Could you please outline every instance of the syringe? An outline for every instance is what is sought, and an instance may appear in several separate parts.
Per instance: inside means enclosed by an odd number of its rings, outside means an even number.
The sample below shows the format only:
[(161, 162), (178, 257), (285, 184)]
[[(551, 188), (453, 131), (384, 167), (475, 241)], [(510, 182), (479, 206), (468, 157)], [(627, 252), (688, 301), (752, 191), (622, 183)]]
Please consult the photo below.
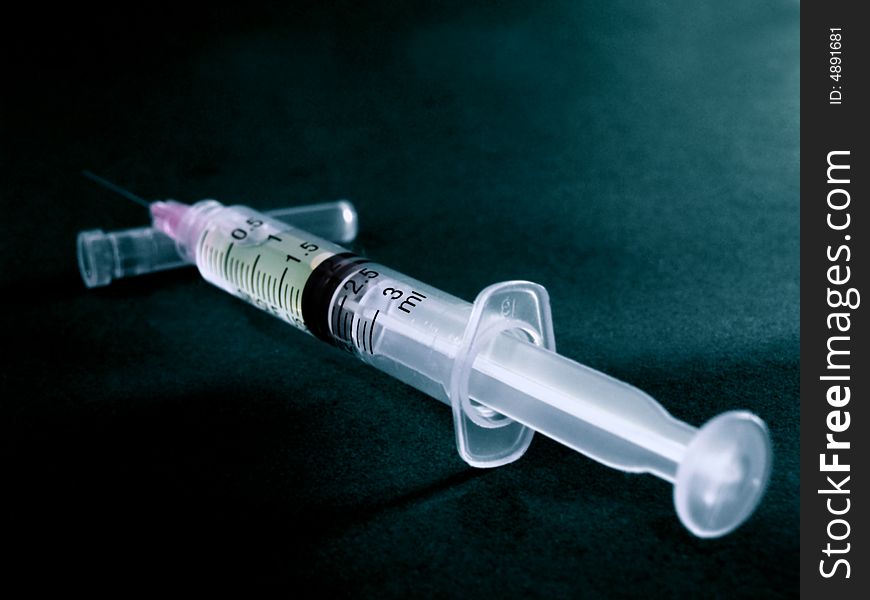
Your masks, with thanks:
[(191, 205), (170, 201), (150, 203), (153, 225), (177, 242), (179, 252), (196, 266), (207, 281), (453, 407), (457, 449), (464, 460), (477, 468), (507, 464), (523, 455), (535, 430), (608, 466), (629, 472), (648, 472), (674, 484), (673, 498), (679, 518), (690, 531), (699, 537), (718, 537), (733, 530), (750, 516), (765, 491), (771, 469), (771, 446), (765, 422), (747, 411), (723, 412), (698, 429), (671, 417), (654, 399), (638, 389), (556, 354), (548, 296), (543, 287), (529, 282), (506, 282), (485, 288), (471, 304), (247, 207), (223, 205), (211, 199)]

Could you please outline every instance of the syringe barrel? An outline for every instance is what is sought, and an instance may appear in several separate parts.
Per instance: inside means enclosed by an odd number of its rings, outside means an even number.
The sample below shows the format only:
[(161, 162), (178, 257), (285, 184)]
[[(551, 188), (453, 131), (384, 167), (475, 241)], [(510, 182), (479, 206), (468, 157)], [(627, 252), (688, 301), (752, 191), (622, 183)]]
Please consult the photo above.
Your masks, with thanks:
[(331, 344), (353, 353), (359, 358), (443, 402), (449, 403), (444, 388), (471, 309), (469, 303), (355, 254), (323, 238), (298, 229), (243, 206), (225, 207), (213, 201), (195, 204), (178, 224), (175, 236), (182, 253), (192, 258), (206, 280), (240, 298)]

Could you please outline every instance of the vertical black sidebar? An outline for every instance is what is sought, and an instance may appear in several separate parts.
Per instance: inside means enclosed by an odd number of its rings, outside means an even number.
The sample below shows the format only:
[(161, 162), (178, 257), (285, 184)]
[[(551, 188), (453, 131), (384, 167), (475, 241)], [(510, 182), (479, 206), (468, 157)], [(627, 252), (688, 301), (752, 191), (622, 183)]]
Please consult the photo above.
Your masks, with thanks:
[(866, 302), (870, 300), (868, 242), (870, 235), (870, 216), (867, 180), (870, 175), (866, 121), (870, 105), (866, 83), (870, 70), (870, 22), (863, 18), (867, 8), (859, 2), (826, 2), (804, 2), (801, 6), (801, 279), (801, 520), (801, 592), (809, 598), (864, 598), (870, 586), (870, 534), (867, 530), (870, 429), (867, 405), (870, 400), (870, 362)]

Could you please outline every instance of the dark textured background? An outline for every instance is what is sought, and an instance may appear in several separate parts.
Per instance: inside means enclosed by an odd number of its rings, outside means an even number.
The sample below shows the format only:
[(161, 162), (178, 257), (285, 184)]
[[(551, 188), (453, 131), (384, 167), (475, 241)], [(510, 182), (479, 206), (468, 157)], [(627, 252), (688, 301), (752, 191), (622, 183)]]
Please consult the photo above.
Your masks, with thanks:
[[(2, 197), (6, 228), (1, 238), (4, 358), (0, 369), (4, 574), (42, 580), (103, 582), (270, 580), (362, 595), (755, 596), (796, 594), (798, 569), (798, 284), (799, 4), (794, 2), (565, 3), (378, 3), (246, 4), (240, 13), (226, 8), (181, 9), (169, 4), (51, 10), (37, 6), (3, 20)], [(485, 285), (505, 279), (531, 279), (549, 288), (560, 352), (646, 389), (678, 417), (696, 425), (730, 407), (754, 410), (770, 424), (776, 458), (771, 487), (757, 514), (734, 534), (713, 542), (692, 538), (676, 519), (667, 482), (610, 470), (539, 436), (523, 459), (496, 470), (472, 470), (455, 453), (450, 413), (444, 406), (212, 288), (189, 270), (125, 280), (94, 292), (84, 290), (75, 268), (74, 239), (78, 229), (139, 226), (144, 212), (79, 177), (83, 167), (117, 180), (145, 196), (194, 201), (207, 196), (264, 208), (349, 196), (359, 208), (362, 229), (355, 250), (469, 300)]]

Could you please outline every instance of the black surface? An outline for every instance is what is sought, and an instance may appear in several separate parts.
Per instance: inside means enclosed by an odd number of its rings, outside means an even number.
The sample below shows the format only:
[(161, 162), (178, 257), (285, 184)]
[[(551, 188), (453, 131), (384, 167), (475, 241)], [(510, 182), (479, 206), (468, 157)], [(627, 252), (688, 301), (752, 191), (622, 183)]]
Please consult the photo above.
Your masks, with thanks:
[[(746, 2), (425, 4), (345, 3), (192, 10), (163, 5), (46, 11), (38, 6), (3, 22), (2, 194), (6, 230), (1, 238), (4, 354), (1, 374), (5, 577), (94, 582), (276, 580), (295, 590), (305, 583), (354, 595), (519, 596), (775, 597), (796, 594), (798, 569), (798, 283), (799, 4)], [(142, 209), (99, 189), (78, 174), (83, 167), (120, 182), (143, 196), (193, 201), (207, 196), (264, 208), (350, 196), (362, 216), (356, 251), (469, 300), (485, 285), (510, 278), (536, 280), (550, 290), (559, 351), (651, 392), (677, 417), (697, 426), (721, 411), (746, 407), (770, 425), (776, 458), (771, 487), (758, 512), (738, 531), (720, 540), (699, 541), (682, 528), (673, 510), (669, 483), (613, 471), (540, 437), (517, 463), (485, 472), (467, 467), (455, 453), (449, 409), (204, 283), (190, 270), (125, 280), (99, 290), (85, 291), (75, 270), (74, 241), (78, 229), (134, 227), (144, 222)]]

